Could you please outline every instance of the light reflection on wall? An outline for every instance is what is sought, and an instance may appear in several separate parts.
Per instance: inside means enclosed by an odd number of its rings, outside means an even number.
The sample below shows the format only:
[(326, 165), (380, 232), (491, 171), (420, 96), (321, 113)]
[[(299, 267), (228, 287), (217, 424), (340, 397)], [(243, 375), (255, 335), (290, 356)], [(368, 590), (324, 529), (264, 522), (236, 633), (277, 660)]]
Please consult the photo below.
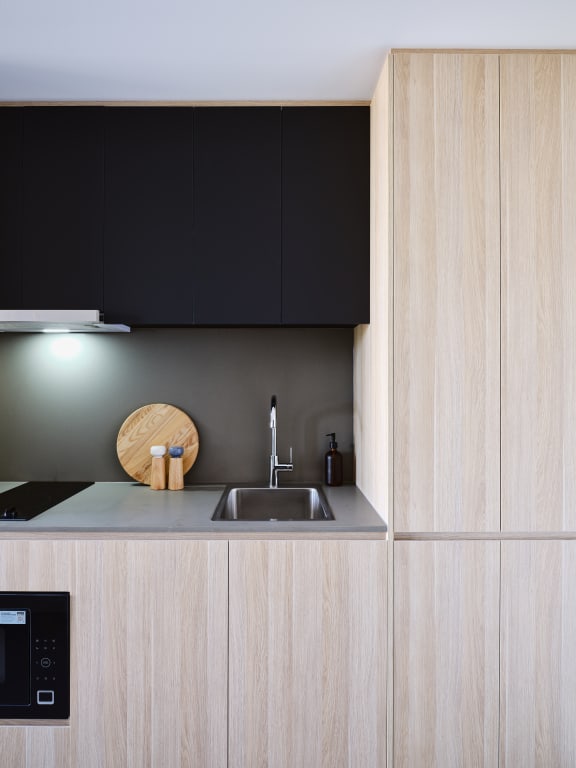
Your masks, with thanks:
[(51, 341), (50, 350), (53, 356), (60, 360), (71, 360), (75, 359), (81, 354), (83, 347), (81, 339), (75, 334), (59, 334)]

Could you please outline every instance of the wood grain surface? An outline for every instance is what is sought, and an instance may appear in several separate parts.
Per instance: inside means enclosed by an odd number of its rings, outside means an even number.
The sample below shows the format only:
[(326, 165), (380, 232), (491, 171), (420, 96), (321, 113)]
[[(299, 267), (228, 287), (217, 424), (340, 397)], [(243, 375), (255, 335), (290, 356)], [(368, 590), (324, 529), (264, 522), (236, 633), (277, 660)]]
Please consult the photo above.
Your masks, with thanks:
[[(500, 543), (496, 541), (414, 541), (394, 543), (394, 768), (454, 768), (498, 766), (499, 606)], [(528, 763), (520, 761), (508, 764), (524, 768)]]
[(308, 541), (230, 541), (229, 548), (229, 768), (380, 768), (386, 761), (386, 543), (381, 541)]
[[(199, 448), (198, 432), (194, 423), (188, 415), (175, 406), (159, 403), (144, 405), (135, 411), (122, 423), (117, 440), (117, 452), (120, 463), (126, 472), (134, 479), (145, 484), (150, 484), (151, 462), (150, 448), (152, 445), (179, 446), (184, 447), (183, 462), (183, 474), (190, 469), (196, 460)], [(169, 458), (168, 452), (165, 457), (167, 473)]]
[(502, 531), (567, 531), (576, 529), (576, 326), (574, 297), (576, 293), (576, 216), (576, 56), (530, 54), (501, 57), (502, 298), (502, 321), (501, 336), (502, 358)]
[(17, 541), (0, 543), (0, 589), (31, 591), (42, 590), (65, 590), (71, 592), (71, 704), (69, 720), (56, 725), (12, 725), (0, 720), (0, 767), (7, 768), (221, 768), (226, 765), (228, 546), (226, 541), (93, 541)]
[(402, 54), (394, 57), (394, 531), (488, 531), (500, 528), (499, 473), (500, 329), (499, 128), (498, 57), (490, 55), (455, 55)]

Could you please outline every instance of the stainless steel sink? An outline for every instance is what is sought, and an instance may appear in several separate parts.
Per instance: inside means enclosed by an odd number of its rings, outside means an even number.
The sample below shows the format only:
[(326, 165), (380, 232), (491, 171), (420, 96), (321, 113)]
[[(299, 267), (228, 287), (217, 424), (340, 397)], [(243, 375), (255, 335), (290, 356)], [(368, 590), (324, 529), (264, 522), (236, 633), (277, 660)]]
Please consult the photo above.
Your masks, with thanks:
[(286, 486), (275, 488), (252, 486), (227, 486), (213, 515), (212, 520), (265, 521), (275, 522), (290, 521), (311, 521), (334, 520), (333, 514), (321, 486)]

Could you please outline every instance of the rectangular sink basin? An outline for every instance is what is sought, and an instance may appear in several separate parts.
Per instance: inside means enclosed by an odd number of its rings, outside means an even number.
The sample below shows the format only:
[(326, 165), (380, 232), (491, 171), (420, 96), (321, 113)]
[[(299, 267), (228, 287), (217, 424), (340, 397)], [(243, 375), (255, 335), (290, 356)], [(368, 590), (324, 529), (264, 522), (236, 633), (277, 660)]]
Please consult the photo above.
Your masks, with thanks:
[(286, 486), (273, 489), (266, 487), (229, 486), (225, 490), (211, 520), (266, 521), (272, 522), (295, 521), (312, 521), (335, 520), (321, 486), (308, 486), (302, 487)]

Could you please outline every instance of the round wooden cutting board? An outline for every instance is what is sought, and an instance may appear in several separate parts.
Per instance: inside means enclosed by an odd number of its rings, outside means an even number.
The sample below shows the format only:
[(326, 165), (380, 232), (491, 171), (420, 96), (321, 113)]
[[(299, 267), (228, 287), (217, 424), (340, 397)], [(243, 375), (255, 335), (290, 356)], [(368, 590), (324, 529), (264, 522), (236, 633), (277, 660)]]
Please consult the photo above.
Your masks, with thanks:
[[(183, 462), (183, 472), (186, 473), (192, 466), (197, 458), (199, 446), (198, 432), (194, 423), (190, 417), (177, 407), (166, 404), (156, 403), (143, 406), (134, 411), (122, 424), (117, 439), (117, 454), (123, 469), (134, 479), (145, 484), (150, 484), (151, 463), (150, 446), (155, 445), (165, 445), (167, 449), (171, 446), (180, 446), (184, 447)], [(166, 453), (167, 470), (170, 456)]]

